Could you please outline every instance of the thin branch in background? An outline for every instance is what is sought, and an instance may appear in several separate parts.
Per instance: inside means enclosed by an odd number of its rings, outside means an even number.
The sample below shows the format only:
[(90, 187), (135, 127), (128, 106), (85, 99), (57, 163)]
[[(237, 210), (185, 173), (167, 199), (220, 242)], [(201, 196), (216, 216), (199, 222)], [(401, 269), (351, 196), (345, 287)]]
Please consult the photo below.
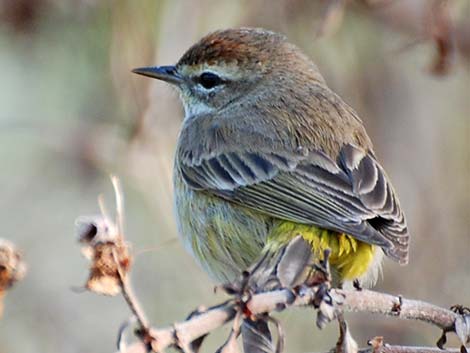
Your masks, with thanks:
[(180, 240), (176, 237), (175, 237), (164, 240), (155, 246), (151, 247), (147, 247), (134, 252), (135, 261), (136, 260), (137, 260), (139, 256), (150, 252), (155, 252), (160, 251), (164, 249), (166, 249), (166, 247), (170, 245), (177, 244)]
[(338, 31), (341, 26), (343, 21), (347, 3), (346, 4), (347, 0), (333, 0), (328, 2), (328, 4), (325, 9), (319, 25), (316, 31), (316, 37), (322, 37), (332, 35)]
[(124, 230), (124, 198), (122, 190), (119, 179), (115, 176), (111, 176), (111, 180), (113, 187), (115, 195), (116, 209), (116, 222), (118, 234), (121, 234), (122, 239), (123, 238)]
[[(441, 0), (423, 1), (419, 11), (412, 11), (413, 2), (409, 1), (377, 0), (358, 0), (354, 1), (340, 0), (328, 1), (317, 32), (317, 36), (333, 35), (342, 25), (345, 13), (352, 5), (356, 4), (355, 9), (359, 9), (366, 16), (377, 19), (380, 24), (387, 26), (397, 31), (405, 32), (409, 38), (408, 43), (402, 47), (400, 51), (413, 47), (419, 43), (432, 42), (435, 48), (435, 52), (429, 70), (433, 75), (443, 76), (449, 73), (455, 65), (457, 49), (470, 61), (470, 52), (464, 48), (470, 48), (470, 38), (468, 26), (458, 25), (457, 20), (451, 16), (451, 8), (455, 3), (448, 0)], [(461, 22), (465, 24), (465, 16)], [(400, 14), (407, 14), (401, 17)]]
[(455, 54), (455, 43), (453, 23), (450, 17), (449, 0), (435, 0), (431, 2), (430, 6), (428, 22), (428, 31), (434, 43), (436, 49), (434, 58), (430, 70), (434, 75), (446, 75), (450, 70)]

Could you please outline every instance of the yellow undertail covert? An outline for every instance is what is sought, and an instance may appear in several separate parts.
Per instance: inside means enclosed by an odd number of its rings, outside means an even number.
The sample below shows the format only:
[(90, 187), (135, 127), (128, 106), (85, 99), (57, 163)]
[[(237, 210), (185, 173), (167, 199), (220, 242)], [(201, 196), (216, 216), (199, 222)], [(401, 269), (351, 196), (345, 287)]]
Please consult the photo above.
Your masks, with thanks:
[(312, 245), (312, 251), (317, 258), (322, 259), (324, 250), (331, 249), (330, 260), (330, 265), (338, 274), (341, 280), (353, 280), (362, 276), (367, 272), (374, 259), (375, 250), (375, 246), (358, 240), (351, 236), (319, 228), (315, 226), (295, 223), (287, 221), (281, 221), (278, 225), (274, 227), (268, 238), (266, 250), (274, 250), (280, 246), (287, 243), (292, 239), (299, 235)]

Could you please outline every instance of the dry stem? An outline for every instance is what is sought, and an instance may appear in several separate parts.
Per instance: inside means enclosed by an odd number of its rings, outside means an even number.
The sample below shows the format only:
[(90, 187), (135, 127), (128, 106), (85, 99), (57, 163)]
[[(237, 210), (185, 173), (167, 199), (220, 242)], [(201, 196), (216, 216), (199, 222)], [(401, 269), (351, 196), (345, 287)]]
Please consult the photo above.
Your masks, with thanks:
[[(458, 315), (452, 311), (418, 300), (405, 299), (400, 297), (368, 290), (351, 290), (331, 289), (331, 296), (342, 299), (342, 304), (337, 307), (343, 312), (363, 312), (380, 314), (405, 319), (416, 320), (426, 322), (445, 330), (452, 331)], [(201, 336), (209, 333), (233, 319), (237, 312), (235, 303), (228, 302), (219, 306), (214, 307), (186, 321), (175, 324), (170, 327), (159, 329), (151, 329), (150, 333), (153, 338), (152, 347), (153, 351), (161, 351), (170, 346), (179, 345), (183, 342), (190, 342)], [(257, 294), (252, 297), (248, 304), (249, 310), (254, 314), (259, 314), (272, 312), (282, 307), (295, 306), (306, 306), (311, 304), (317, 290), (316, 288), (305, 288), (299, 296), (286, 289)], [(383, 346), (380, 351), (390, 353), (396, 352), (435, 353), (438, 349), (419, 347)], [(142, 343), (135, 343), (127, 349), (126, 353), (146, 352), (145, 347)], [(178, 337), (179, 342), (174, 338)]]

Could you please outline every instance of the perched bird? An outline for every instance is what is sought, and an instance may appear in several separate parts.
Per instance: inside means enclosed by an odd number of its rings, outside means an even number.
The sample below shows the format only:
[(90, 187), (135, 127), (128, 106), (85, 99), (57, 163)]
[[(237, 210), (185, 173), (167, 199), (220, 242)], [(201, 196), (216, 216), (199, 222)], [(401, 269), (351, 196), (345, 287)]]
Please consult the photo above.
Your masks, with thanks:
[(179, 136), (174, 165), (174, 190), (179, 230), (186, 246), (206, 270), (218, 281), (230, 281), (260, 258), (272, 256), (299, 234), (311, 247), (313, 254), (321, 257), (325, 248), (331, 249), (330, 263), (339, 284), (358, 279), (364, 286), (375, 282), (383, 253), (402, 265), (408, 262), (409, 237), (405, 218), (393, 187), (374, 153), (372, 144), (360, 119), (352, 108), (328, 87), (314, 63), (282, 35), (261, 29), (242, 28), (217, 31), (206, 36), (188, 50), (175, 66), (146, 67), (135, 69), (136, 73), (168, 82), (178, 89), (185, 111), (185, 118)]

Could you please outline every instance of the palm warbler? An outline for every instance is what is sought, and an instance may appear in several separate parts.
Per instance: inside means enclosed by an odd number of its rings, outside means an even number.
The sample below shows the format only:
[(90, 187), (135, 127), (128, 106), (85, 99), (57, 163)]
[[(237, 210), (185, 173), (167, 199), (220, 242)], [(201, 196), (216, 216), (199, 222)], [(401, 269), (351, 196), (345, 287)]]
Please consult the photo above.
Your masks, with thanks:
[(330, 264), (339, 282), (343, 283), (357, 279), (364, 285), (375, 283), (383, 253), (401, 264), (407, 264), (409, 238), (405, 218), (394, 190), (383, 168), (378, 161), (369, 138), (360, 119), (351, 107), (329, 89), (314, 63), (295, 46), (286, 41), (284, 36), (261, 29), (240, 28), (218, 31), (208, 35), (190, 48), (174, 66), (144, 67), (133, 72), (171, 83), (178, 89), (185, 111), (185, 117), (178, 141), (174, 171), (174, 188), (179, 229), (185, 244), (207, 272), (220, 281), (230, 281), (262, 255), (273, 254), (297, 235), (301, 235), (311, 246), (313, 253), (321, 256), (325, 248), (331, 249)]

